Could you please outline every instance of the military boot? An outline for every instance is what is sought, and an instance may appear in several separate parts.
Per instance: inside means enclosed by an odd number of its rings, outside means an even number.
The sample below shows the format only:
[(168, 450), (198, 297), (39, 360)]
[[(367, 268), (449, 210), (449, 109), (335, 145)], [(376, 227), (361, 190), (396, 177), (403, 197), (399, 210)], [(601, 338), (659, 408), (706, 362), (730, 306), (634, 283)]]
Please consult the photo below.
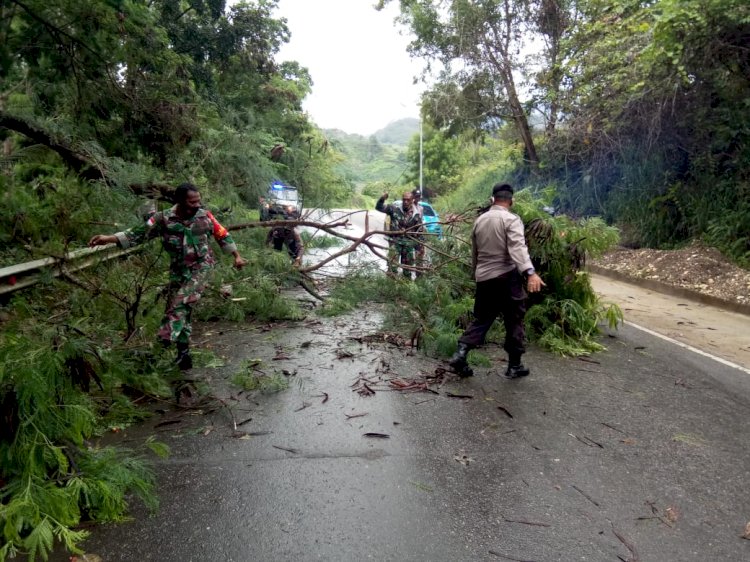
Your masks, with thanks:
[(189, 351), (189, 343), (181, 342), (177, 342), (177, 353), (176, 364), (180, 370), (188, 370), (192, 369), (193, 365), (192, 358)]
[(459, 341), (457, 350), (450, 359), (449, 364), (461, 378), (469, 377), (473, 375), (473, 370), (468, 366), (467, 355), (471, 348), (469, 345), (468, 345)]
[(514, 379), (522, 377), (528, 376), (530, 372), (521, 362), (520, 356), (514, 356), (509, 357), (508, 367), (504, 375), (508, 379)]

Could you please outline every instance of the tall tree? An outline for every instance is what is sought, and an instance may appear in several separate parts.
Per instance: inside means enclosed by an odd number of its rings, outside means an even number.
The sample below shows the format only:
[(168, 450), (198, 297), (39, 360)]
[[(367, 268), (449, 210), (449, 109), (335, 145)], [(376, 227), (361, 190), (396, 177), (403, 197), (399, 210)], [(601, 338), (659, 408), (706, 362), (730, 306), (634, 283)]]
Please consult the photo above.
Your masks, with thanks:
[(550, 170), (558, 174), (565, 202), (580, 211), (605, 213), (608, 217), (632, 224), (638, 242), (654, 245), (675, 243), (693, 236), (722, 234), (723, 241), (715, 240), (736, 255), (750, 252), (750, 243), (746, 234), (750, 218), (747, 190), (750, 159), (750, 119), (746, 108), (750, 89), (750, 10), (743, 0), (661, 0), (656, 2), (591, 0), (578, 3), (584, 13), (567, 44), (566, 66), (569, 102), (565, 114), (566, 128), (560, 128), (550, 143)]
[[(529, 123), (528, 112), (520, 95), (517, 80), (522, 67), (522, 53), (526, 45), (526, 32), (531, 29), (532, 6), (529, 0), (489, 0), (478, 2), (471, 0), (400, 0), (401, 22), (410, 28), (415, 37), (408, 49), (415, 56), (439, 62), (445, 70), (442, 76), (443, 90), (466, 94), (466, 100), (477, 99), (475, 115), (500, 118), (513, 123), (524, 145), (528, 164), (535, 169), (539, 163), (536, 145)], [(391, 0), (381, 0), (377, 6), (381, 8)]]

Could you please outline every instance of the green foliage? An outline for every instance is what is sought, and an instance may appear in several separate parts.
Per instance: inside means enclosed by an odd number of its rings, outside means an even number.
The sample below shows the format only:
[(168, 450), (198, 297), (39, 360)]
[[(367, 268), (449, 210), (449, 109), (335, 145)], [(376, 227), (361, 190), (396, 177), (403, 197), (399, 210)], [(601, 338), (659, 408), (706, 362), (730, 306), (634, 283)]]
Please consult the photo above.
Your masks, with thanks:
[(3, 178), (3, 203), (0, 207), (0, 240), (3, 250), (0, 254), (0, 264), (7, 265), (48, 255), (62, 255), (70, 241), (86, 239), (92, 231), (92, 224), (100, 218), (101, 207), (112, 205), (113, 214), (107, 219), (113, 223), (122, 220), (132, 220), (129, 212), (135, 202), (118, 192), (106, 193), (89, 185), (83, 185), (63, 170), (58, 169), (37, 169), (27, 180), (22, 179), (32, 164), (17, 163), (14, 168), (19, 174), (19, 179)]
[[(347, 205), (354, 191), (352, 181), (335, 170), (342, 160), (309, 121), (300, 104), (313, 85), (308, 71), (293, 61), (277, 65), (275, 57), (290, 34), (284, 22), (273, 18), (274, 0), (227, 5), (223, 0), (124, 2), (27, 0), (0, 5), (0, 140), (4, 148), (0, 163), (0, 265), (13, 264), (82, 248), (93, 234), (117, 232), (141, 222), (144, 200), (134, 194), (164, 199), (163, 186), (193, 181), (223, 223), (251, 221), (249, 212), (272, 178), (281, 178), (300, 187), (307, 205)], [(150, 347), (162, 314), (167, 259), (155, 242), (121, 258), (68, 274), (62, 280), (45, 273), (40, 284), (14, 297), (8, 309), (14, 320), (0, 335), (0, 560), (22, 550), (32, 559), (45, 557), (55, 539), (74, 552), (86, 533), (70, 530), (82, 520), (119, 520), (127, 513), (126, 495), (154, 505), (153, 476), (133, 452), (92, 447), (90, 437), (134, 423), (147, 415), (128, 396), (172, 397), (170, 380), (178, 376), (172, 354)], [(280, 296), (279, 287), (300, 282), (287, 258), (265, 248), (265, 232), (237, 234), (242, 252), (253, 260), (244, 272), (234, 272), (224, 260), (211, 286), (232, 285), (232, 296), (209, 290), (196, 313), (201, 318), (259, 319), (300, 318), (298, 305)], [(154, 453), (165, 454), (164, 446), (150, 440), (147, 446)], [(274, 145), (285, 149), (271, 155)]]
[[(740, 262), (748, 249), (741, 230), (747, 211), (735, 209), (736, 202), (747, 200), (747, 165), (750, 160), (749, 126), (747, 107), (750, 70), (745, 52), (748, 16), (747, 3), (737, 0), (685, 1), (663, 0), (649, 3), (623, 2), (616, 4), (596, 2), (581, 3), (582, 15), (564, 42), (569, 56), (565, 69), (574, 85), (566, 100), (566, 128), (557, 130), (548, 145), (546, 174), (558, 183), (563, 206), (578, 213), (599, 213), (627, 228), (631, 243), (669, 248), (702, 235)], [(732, 215), (732, 227), (719, 229), (726, 215)]]
[(522, 166), (523, 150), (518, 144), (508, 143), (499, 139), (487, 139), (483, 142), (474, 142), (465, 144), (467, 167), (464, 169), (460, 185), (453, 191), (440, 197), (437, 203), (439, 209), (449, 209), (456, 212), (487, 205), (490, 199), (492, 186), (499, 181), (508, 181), (515, 184), (515, 173)]
[(141, 457), (125, 449), (94, 447), (87, 441), (101, 429), (117, 422), (114, 412), (103, 418), (97, 413), (105, 406), (86, 392), (93, 382), (109, 386), (115, 383), (95, 344), (82, 335), (81, 327), (32, 332), (6, 331), (0, 340), (0, 402), (3, 406), (3, 423), (0, 435), (0, 552), (2, 560), (16, 551), (25, 552), (30, 559), (46, 558), (56, 539), (72, 552), (80, 552), (78, 545), (87, 536), (87, 532), (71, 530), (83, 520), (100, 521), (118, 521), (126, 517), (128, 505), (127, 496), (132, 493), (154, 510), (157, 505), (154, 489), (154, 476)]
[(247, 391), (258, 391), (264, 394), (270, 394), (279, 392), (287, 389), (289, 385), (288, 379), (280, 373), (276, 372), (268, 375), (260, 370), (261, 363), (256, 360), (248, 360), (242, 363), (241, 370), (232, 376), (232, 383), (242, 388)]
[[(194, 311), (197, 320), (212, 320), (220, 318), (233, 321), (242, 321), (251, 316), (259, 321), (290, 319), (300, 319), (303, 315), (296, 302), (283, 296), (279, 289), (284, 286), (293, 286), (299, 282), (299, 275), (293, 268), (286, 252), (277, 252), (265, 246), (266, 230), (259, 229), (252, 231), (238, 233), (236, 238), (241, 254), (248, 256), (248, 265), (241, 271), (233, 270), (228, 264), (214, 272), (212, 287), (203, 297), (203, 303)], [(228, 287), (231, 291), (230, 295), (222, 295), (221, 287)]]
[[(464, 154), (461, 148), (461, 142), (458, 138), (446, 136), (432, 127), (428, 126), (423, 129), (422, 152), (422, 163), (423, 185), (437, 196), (452, 191), (460, 184), (464, 163)], [(420, 137), (414, 136), (409, 144), (407, 155), (410, 165), (409, 171), (405, 176), (405, 183), (413, 185), (419, 185), (420, 162)]]
[(527, 326), (532, 337), (543, 347), (557, 354), (575, 356), (585, 355), (605, 349), (594, 337), (599, 334), (598, 325), (605, 318), (610, 325), (622, 322), (622, 314), (616, 306), (602, 307), (596, 303), (585, 305), (570, 299), (559, 299), (555, 297), (547, 297), (542, 302), (531, 307), (527, 313)]

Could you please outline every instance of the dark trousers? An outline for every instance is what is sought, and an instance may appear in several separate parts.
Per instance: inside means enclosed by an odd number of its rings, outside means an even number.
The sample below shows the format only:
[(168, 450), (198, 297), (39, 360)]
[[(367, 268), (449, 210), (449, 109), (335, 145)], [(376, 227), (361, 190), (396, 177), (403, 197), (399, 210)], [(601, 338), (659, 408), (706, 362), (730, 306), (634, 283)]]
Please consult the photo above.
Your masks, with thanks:
[(526, 311), (526, 293), (523, 283), (523, 278), (517, 269), (498, 277), (477, 283), (475, 293), (474, 319), (458, 341), (472, 347), (477, 347), (483, 344), (487, 334), (498, 315), (502, 315), (505, 328), (505, 338), (504, 347), (512, 363), (517, 363), (525, 350), (525, 334), (524, 319)]
[(273, 246), (276, 251), (282, 251), (285, 244), (287, 245), (287, 250), (291, 258), (296, 258), (299, 252), (299, 248), (297, 243), (295, 239), (289, 240), (282, 237), (273, 237)]

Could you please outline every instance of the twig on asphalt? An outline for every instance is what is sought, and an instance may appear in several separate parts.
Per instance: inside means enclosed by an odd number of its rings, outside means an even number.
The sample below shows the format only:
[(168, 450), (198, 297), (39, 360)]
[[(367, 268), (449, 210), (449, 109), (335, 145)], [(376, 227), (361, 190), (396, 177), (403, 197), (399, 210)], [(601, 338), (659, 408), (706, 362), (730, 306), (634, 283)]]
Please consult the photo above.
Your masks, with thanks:
[(595, 505), (595, 506), (600, 507), (600, 504), (596, 501), (589, 495), (585, 492), (576, 486), (575, 485), (571, 485), (571, 487), (577, 491), (582, 495), (589, 501)]
[(221, 398), (217, 396), (213, 397), (219, 402), (226, 408), (230, 415), (232, 420), (233, 426), (233, 430), (236, 431), (238, 426), (234, 413), (231, 407)]
[(600, 422), (601, 424), (610, 429), (618, 432), (624, 434), (622, 435), (627, 435), (627, 433), (611, 425), (604, 422)]
[(528, 525), (530, 526), (549, 527), (552, 525), (545, 523), (534, 522), (522, 519), (510, 519), (506, 517), (501, 513), (501, 516), (504, 522), (509, 523), (516, 523)]
[(595, 446), (603, 449), (605, 447), (599, 443), (586, 436), (583, 436), (583, 438), (571, 433), (568, 434), (586, 445), (590, 447), (594, 447)]
[(465, 399), (472, 399), (475, 397), (472, 395), (456, 394), (449, 392), (448, 392), (444, 395), (450, 398)]
[(500, 405), (496, 407), (498, 409), (504, 413), (510, 418), (511, 418), (512, 420), (513, 416), (508, 409), (503, 406)]
[(284, 451), (294, 454), (298, 454), (298, 451), (295, 449), (282, 447), (280, 446), (273, 445), (271, 446), (275, 448)]
[(489, 550), (488, 553), (501, 558), (515, 562), (535, 562), (537, 561), (526, 559), (521, 559), (509, 556), (493, 550)]
[(614, 524), (610, 522), (611, 524), (613, 533), (624, 546), (628, 549), (632, 556), (628, 560), (628, 562), (640, 562), (640, 558), (637, 550), (633, 544), (631, 543), (622, 535), (615, 529)]

